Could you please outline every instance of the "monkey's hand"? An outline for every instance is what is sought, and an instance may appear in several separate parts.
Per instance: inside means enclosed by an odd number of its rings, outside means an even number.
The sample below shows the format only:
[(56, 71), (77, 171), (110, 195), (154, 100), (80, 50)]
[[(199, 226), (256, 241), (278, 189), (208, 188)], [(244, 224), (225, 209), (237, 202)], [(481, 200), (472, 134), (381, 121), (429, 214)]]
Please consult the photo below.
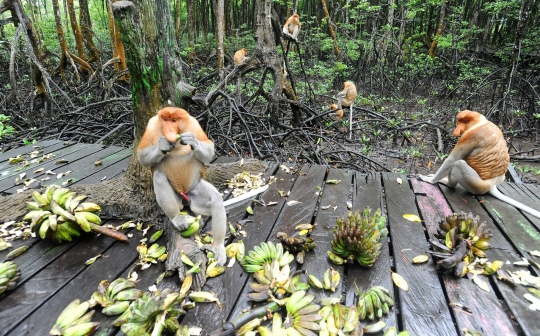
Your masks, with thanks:
[(209, 250), (213, 252), (215, 256), (214, 258), (218, 261), (219, 266), (223, 266), (226, 262), (227, 258), (226, 255), (226, 251), (224, 246), (221, 242), (221, 244), (208, 244), (203, 246), (203, 248)]
[(180, 135), (180, 143), (183, 145), (190, 145), (194, 153), (196, 159), (205, 164), (209, 164), (214, 154), (214, 144), (210, 141), (199, 141), (192, 132), (187, 132)]
[(430, 183), (430, 184), (434, 184), (437, 182), (434, 179), (435, 174), (423, 175), (419, 174), (418, 177), (419, 180)]
[(189, 228), (191, 222), (189, 222), (189, 218), (190, 216), (181, 215), (177, 215), (171, 221), (173, 225), (178, 231), (182, 232)]
[(158, 141), (158, 149), (165, 154), (172, 151), (175, 147), (175, 143), (172, 143), (167, 140), (164, 136), (161, 136)]
[(185, 132), (187, 133), (182, 133), (180, 136), (180, 144), (185, 145), (190, 145), (193, 150), (196, 150), (199, 144), (199, 140), (196, 139), (195, 135), (191, 132)]

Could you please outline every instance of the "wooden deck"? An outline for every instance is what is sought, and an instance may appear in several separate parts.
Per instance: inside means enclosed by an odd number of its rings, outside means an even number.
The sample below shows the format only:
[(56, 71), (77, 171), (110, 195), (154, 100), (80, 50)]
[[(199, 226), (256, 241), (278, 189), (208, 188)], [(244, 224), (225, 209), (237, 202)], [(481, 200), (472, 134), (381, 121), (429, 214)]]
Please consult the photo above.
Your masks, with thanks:
[[(315, 165), (305, 165), (292, 175), (275, 164), (270, 164), (266, 176), (274, 175), (277, 179), (262, 196), (266, 204), (274, 200), (278, 205), (264, 207), (253, 202), (254, 215), (248, 215), (245, 210), (250, 200), (228, 210), (228, 222), (235, 223), (243, 218), (252, 220), (242, 225), (247, 235), (243, 240), (247, 251), (263, 241), (276, 241), (275, 234), (281, 230), (291, 235), (298, 223), (318, 223), (311, 235), (318, 245), (315, 251), (307, 253), (304, 269), (320, 278), (327, 268), (333, 267), (342, 273), (342, 283), (335, 293), (311, 289), (320, 297), (342, 294), (344, 304), (353, 304), (356, 287), (365, 290), (374, 285), (382, 285), (394, 292), (396, 305), (384, 319), (388, 325), (408, 330), (414, 335), (462, 335), (463, 328), (479, 331), (486, 335), (540, 335), (540, 314), (528, 309), (529, 302), (522, 298), (527, 289), (520, 285), (513, 287), (492, 277), (483, 277), (490, 287), (490, 292), (483, 291), (469, 279), (437, 274), (433, 260), (423, 264), (411, 264), (410, 259), (429, 250), (428, 237), (436, 231), (437, 222), (450, 212), (461, 211), (472, 212), (488, 223), (493, 233), (492, 248), (487, 253), (490, 260), (517, 261), (523, 256), (530, 258), (529, 251), (540, 249), (540, 220), (523, 214), (512, 207), (489, 196), (475, 198), (462, 190), (429, 185), (399, 174), (383, 173), (366, 176), (353, 171), (333, 169)], [(47, 335), (62, 309), (75, 298), (88, 300), (101, 280), (125, 276), (139, 258), (135, 249), (143, 233), (134, 229), (129, 244), (117, 242), (108, 237), (90, 234), (68, 244), (56, 245), (34, 238), (12, 241), (13, 247), (28, 245), (30, 249), (14, 260), (23, 272), (15, 289), (0, 295), (0, 335)], [(34, 151), (33, 147), (19, 148), (0, 155), (0, 192), (7, 194), (13, 193), (22, 186), (14, 186), (14, 179), (24, 172), (31, 178), (42, 179), (48, 170), (60, 173), (71, 170), (71, 174), (57, 180), (54, 174), (44, 185), (72, 180), (68, 184), (95, 183), (120, 176), (125, 172), (131, 153), (130, 149), (83, 144), (66, 144), (56, 141), (46, 141), (36, 144), (44, 154), (55, 153), (54, 158), (16, 170), (21, 165), (10, 165), (7, 159)], [(356, 265), (337, 267), (327, 260), (326, 253), (330, 246), (331, 230), (337, 217), (346, 216), (348, 200), (354, 210), (361, 210), (367, 205), (373, 208), (383, 207), (388, 217), (389, 236), (378, 261), (370, 268), (362, 268)], [(180, 323), (203, 328), (202, 335), (210, 335), (220, 328), (223, 321), (236, 316), (243, 310), (253, 306), (247, 297), (249, 277), (237, 263), (220, 276), (209, 280), (203, 289), (215, 292), (223, 304), (222, 311), (214, 304), (199, 304), (188, 312)], [(526, 204), (538, 208), (540, 203), (540, 186), (506, 183), (500, 188), (504, 193)], [(147, 289), (165, 269), (162, 263), (140, 272), (138, 288)], [(115, 319), (104, 315), (98, 309), (92, 320), (102, 323), (95, 335), (122, 335), (119, 330), (109, 325)], [(408, 293), (392, 285), (390, 268), (402, 275), (410, 285)], [(410, 222), (402, 217), (405, 213), (420, 215), (424, 223)], [(93, 265), (85, 265), (85, 261), (99, 254), (104, 254)], [(458, 303), (470, 308), (470, 312), (451, 307), (448, 303)], [(161, 285), (176, 285), (177, 278), (167, 278)], [(278, 191), (290, 192), (288, 198), (280, 197)], [(0, 261), (5, 258), (9, 250), (0, 251)], [(538, 276), (539, 270), (529, 266), (530, 273)], [(325, 184), (326, 180), (342, 180), (337, 184)], [(508, 263), (504, 268), (514, 270), (519, 268)], [(125, 221), (108, 221), (115, 226)], [(302, 202), (294, 205), (286, 204), (292, 200)], [(101, 166), (94, 166), (96, 159), (103, 162)], [(60, 159), (68, 160), (63, 164), (54, 164)], [(232, 158), (218, 158), (222, 163)], [(37, 169), (44, 167), (42, 172), (34, 174)], [(404, 181), (401, 185), (397, 181), (398, 176)]]

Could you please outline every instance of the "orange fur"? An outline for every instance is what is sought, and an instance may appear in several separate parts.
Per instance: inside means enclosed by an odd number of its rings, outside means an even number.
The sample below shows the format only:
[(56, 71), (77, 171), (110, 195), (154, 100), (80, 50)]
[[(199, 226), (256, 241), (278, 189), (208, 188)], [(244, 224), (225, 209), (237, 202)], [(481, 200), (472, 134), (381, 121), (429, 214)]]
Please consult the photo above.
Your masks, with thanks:
[[(344, 114), (343, 109), (340, 109), (335, 112), (336, 114), (336, 116), (338, 120), (342, 119), (343, 115)], [(336, 104), (332, 104), (331, 106), (330, 104), (330, 109), (333, 110), (338, 109), (338, 106)]]
[(233, 58), (236, 66), (240, 66), (243, 65), (248, 58), (246, 57), (248, 53), (248, 50), (245, 48), (243, 48), (237, 51), (236, 51)]
[(454, 136), (462, 135), (452, 152), (465, 154), (463, 159), (478, 173), (482, 180), (486, 180), (492, 178), (504, 175), (508, 169), (509, 159), (508, 149), (501, 130), (494, 124), (486, 119), (479, 113), (473, 111), (465, 110), (457, 114), (457, 125), (454, 131)]
[(354, 102), (357, 96), (357, 90), (355, 84), (351, 82), (347, 81), (348, 82), (344, 82), (344, 89), (336, 96), (341, 97), (342, 97), (342, 105), (348, 107)]
[(283, 27), (283, 31), (289, 31), (287, 32), (291, 35), (293, 34), (296, 27), (297, 25), (299, 30), (301, 26), (299, 19), (299, 15), (297, 14), (293, 14), (292, 16), (288, 18)]
[[(206, 134), (202, 129), (196, 119), (189, 115), (187, 111), (183, 109), (174, 107), (166, 107), (158, 112), (158, 114), (149, 120), (144, 134), (138, 146), (139, 150), (153, 145), (157, 145), (160, 137), (165, 136), (169, 142), (177, 142), (176, 136), (183, 133), (192, 132), (199, 141), (211, 143)], [(192, 185), (195, 179), (203, 178), (205, 169), (203, 164), (195, 159), (190, 155), (192, 152), (191, 146), (177, 143), (174, 150), (170, 152), (161, 164), (162, 169), (174, 190), (178, 192), (187, 192)]]

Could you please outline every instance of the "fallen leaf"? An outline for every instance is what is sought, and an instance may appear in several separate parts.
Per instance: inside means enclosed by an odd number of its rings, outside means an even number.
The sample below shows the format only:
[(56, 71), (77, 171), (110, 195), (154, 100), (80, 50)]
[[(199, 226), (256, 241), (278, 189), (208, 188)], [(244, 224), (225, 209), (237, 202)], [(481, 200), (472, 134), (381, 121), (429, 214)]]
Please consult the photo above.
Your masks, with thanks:
[(201, 334), (202, 328), (198, 327), (193, 327), (189, 328), (189, 335), (192, 336), (199, 336)]
[(228, 265), (227, 266), (228, 268), (233, 267), (234, 263), (235, 265), (236, 259), (237, 258), (231, 258), (229, 261)]
[(253, 210), (251, 206), (249, 206), (246, 208), (246, 212), (250, 213), (249, 214), (253, 215)]
[(348, 201), (346, 202), (347, 206), (347, 209), (352, 210), (352, 203)]
[(321, 209), (324, 210), (328, 210), (329, 209), (331, 205), (326, 205), (328, 206), (321, 206)]
[(424, 263), (428, 261), (430, 257), (427, 255), (418, 255), (412, 259), (412, 263), (417, 264)]
[(96, 166), (101, 166), (102, 165), (102, 161), (98, 161), (100, 160), (94, 162), (95, 167)]
[(403, 290), (407, 291), (409, 290), (407, 281), (400, 275), (398, 273), (392, 272), (392, 279), (395, 285), (403, 289)]
[(92, 258), (88, 259), (85, 263), (86, 265), (90, 265), (94, 263), (94, 262), (103, 255), (99, 254), (98, 255)]
[(40, 168), (36, 170), (35, 169), (34, 174), (41, 173), (44, 169), (45, 168)]
[(482, 280), (481, 278), (476, 275), (472, 278), (472, 279), (474, 283), (478, 286), (483, 290), (487, 292), (490, 292), (490, 289), (487, 283)]
[(157, 287), (154, 285), (151, 286), (147, 289), (151, 292), (153, 292), (157, 291)]
[(334, 180), (328, 180), (327, 179), (326, 184), (337, 184), (341, 182), (341, 180), (337, 180), (333, 179)]
[(274, 201), (267, 203), (266, 206), (270, 206), (275, 205), (278, 203)]
[(402, 185), (402, 179), (398, 177), (396, 180), (398, 184)]
[(415, 222), (419, 222), (423, 221), (416, 215), (414, 214), (403, 214), (403, 218), (404, 218), (410, 221)]
[(290, 206), (298, 204), (301, 204), (302, 202), (294, 200), (292, 200), (286, 203), (288, 204), (286, 205)]
[(59, 159), (61, 160), (56, 161), (55, 164), (64, 164), (69, 162), (70, 161), (63, 159)]
[(540, 251), (536, 250), (532, 251), (530, 251), (530, 254), (537, 257), (540, 257)]

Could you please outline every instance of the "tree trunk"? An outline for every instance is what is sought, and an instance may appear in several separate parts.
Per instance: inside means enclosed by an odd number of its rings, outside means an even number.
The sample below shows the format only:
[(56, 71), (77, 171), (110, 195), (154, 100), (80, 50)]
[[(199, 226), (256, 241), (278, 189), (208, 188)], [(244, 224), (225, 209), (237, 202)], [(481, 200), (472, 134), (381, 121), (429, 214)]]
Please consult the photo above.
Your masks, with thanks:
[(10, 10), (11, 14), (11, 17), (16, 27), (22, 24), (26, 39), (31, 46), (31, 52), (30, 57), (32, 61), (32, 77), (33, 83), (37, 90), (36, 96), (37, 96), (48, 101), (47, 86), (41, 70), (44, 58), (43, 53), (40, 46), (41, 44), (34, 30), (32, 22), (26, 14), (22, 5), (19, 0), (4, 0), (0, 5), (0, 14)]
[(220, 79), (223, 80), (224, 76), (224, 71), (223, 71), (225, 55), (224, 54), (224, 33), (225, 25), (224, 4), (224, 0), (213, 0), (214, 4), (216, 23), (216, 30), (217, 44), (216, 48), (217, 58), (217, 69)]
[(99, 60), (99, 52), (93, 41), (92, 30), (92, 26), (87, 0), (79, 0), (79, 6), (80, 4), (79, 13), (79, 17), (82, 35), (83, 41), (85, 45), (89, 52), (90, 56), (87, 63), (93, 62)]
[(86, 57), (84, 49), (83, 40), (82, 34), (79, 28), (77, 21), (74, 7), (73, 0), (67, 0), (67, 8), (69, 15), (70, 22), (75, 39), (76, 46), (78, 57), (83, 60), (86, 60)]
[(442, 33), (445, 27), (446, 2), (446, 0), (442, 0), (439, 15), (438, 27), (434, 38), (431, 43), (431, 45), (429, 51), (429, 55), (432, 57), (436, 56), (435, 55), (435, 48), (437, 44), (437, 39)]
[(327, 18), (329, 30), (331, 36), (334, 42), (334, 50), (337, 57), (340, 53), (340, 52), (335, 34), (331, 21), (331, 18), (326, 4), (326, 0), (320, 0), (322, 1), (322, 5), (325, 12), (325, 14)]
[(394, 19), (394, 5), (395, 1), (393, 0), (388, 0), (388, 5), (387, 24), (388, 28), (384, 31), (383, 37), (380, 39), (378, 44), (379, 48), (380, 59), (385, 60), (386, 58), (388, 46), (392, 32), (393, 23)]
[[(113, 54), (113, 58), (118, 58), (118, 62), (115, 63), (115, 68), (117, 72), (122, 72), (127, 70), (127, 66), (126, 61), (124, 48), (120, 34), (120, 30), (118, 24), (115, 20), (112, 8), (112, 0), (107, 0), (108, 21), (109, 25), (109, 30), (111, 41)], [(129, 81), (129, 74), (125, 74), (119, 78), (124, 81)]]

